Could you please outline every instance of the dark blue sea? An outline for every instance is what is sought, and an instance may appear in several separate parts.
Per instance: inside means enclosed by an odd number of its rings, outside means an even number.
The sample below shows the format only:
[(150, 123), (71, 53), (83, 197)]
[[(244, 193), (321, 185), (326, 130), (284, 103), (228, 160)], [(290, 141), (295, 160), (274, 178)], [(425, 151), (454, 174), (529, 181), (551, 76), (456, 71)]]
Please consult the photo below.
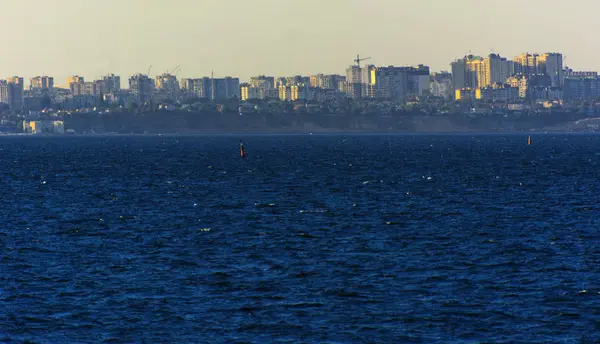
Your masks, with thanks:
[[(578, 343), (600, 343), (600, 136), (535, 134), (529, 147), (526, 135), (390, 135), (14, 137), (0, 137), (0, 343)], [(248, 158), (239, 158), (239, 140), (243, 140)]]

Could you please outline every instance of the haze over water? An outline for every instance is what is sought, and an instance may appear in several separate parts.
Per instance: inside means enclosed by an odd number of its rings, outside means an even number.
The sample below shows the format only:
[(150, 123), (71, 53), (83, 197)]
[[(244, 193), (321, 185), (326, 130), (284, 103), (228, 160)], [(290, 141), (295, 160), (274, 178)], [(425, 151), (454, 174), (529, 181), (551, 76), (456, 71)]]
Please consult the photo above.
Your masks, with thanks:
[[(534, 135), (530, 147), (524, 135), (438, 136), (337, 135), (323, 136), (252, 136), (0, 138), (1, 177), (0, 280), (0, 342), (58, 343), (63, 342), (239, 342), (434, 343), (494, 342), (571, 343), (599, 341), (597, 310), (600, 306), (598, 230), (598, 180), (600, 135)], [(239, 139), (243, 140), (249, 158), (239, 159)]]
[(54, 75), (57, 84), (62, 84), (67, 76), (78, 74), (92, 80), (113, 72), (124, 77), (145, 72), (152, 64), (155, 76), (182, 64), (181, 77), (209, 76), (213, 70), (216, 76), (238, 76), (243, 80), (261, 74), (284, 76), (324, 73), (343, 73), (357, 53), (374, 58), (369, 63), (398, 66), (422, 64), (432, 66), (432, 71), (447, 70), (451, 61), (468, 53), (486, 55), (493, 51), (510, 58), (525, 52), (561, 52), (568, 56), (566, 64), (578, 70), (600, 70), (599, 49), (593, 44), (599, 27), (595, 15), (600, 9), (600, 4), (593, 0), (555, 1), (551, 3), (543, 0), (505, 0), (500, 2), (468, 0), (443, 1), (435, 0), (355, 0), (333, 1), (303, 0), (301, 4), (292, 1), (270, 0), (239, 1), (155, 0), (110, 0), (96, 1), (62, 0), (47, 1), (43, 0), (15, 1), (3, 0), (0, 19), (10, 31), (0, 37), (0, 44), (9, 48), (0, 57), (0, 75), (3, 79), (14, 74), (28, 78), (37, 75)]

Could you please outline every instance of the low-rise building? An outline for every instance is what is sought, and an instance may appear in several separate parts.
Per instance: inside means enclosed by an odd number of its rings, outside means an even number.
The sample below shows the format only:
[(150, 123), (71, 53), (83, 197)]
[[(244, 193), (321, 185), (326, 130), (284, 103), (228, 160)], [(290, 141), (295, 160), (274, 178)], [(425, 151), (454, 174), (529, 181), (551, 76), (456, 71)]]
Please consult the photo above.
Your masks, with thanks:
[(64, 134), (65, 132), (64, 125), (63, 121), (44, 120), (40, 120), (28, 121), (27, 120), (23, 122), (23, 130), (25, 133), (38, 134)]
[(468, 88), (461, 88), (455, 90), (455, 100), (460, 101), (473, 100), (477, 99), (476, 94), (476, 89)]
[(494, 85), (476, 90), (476, 99), (481, 100), (495, 102), (505, 102), (516, 101), (520, 98), (519, 89), (518, 87), (512, 87), (506, 84), (494, 84)]

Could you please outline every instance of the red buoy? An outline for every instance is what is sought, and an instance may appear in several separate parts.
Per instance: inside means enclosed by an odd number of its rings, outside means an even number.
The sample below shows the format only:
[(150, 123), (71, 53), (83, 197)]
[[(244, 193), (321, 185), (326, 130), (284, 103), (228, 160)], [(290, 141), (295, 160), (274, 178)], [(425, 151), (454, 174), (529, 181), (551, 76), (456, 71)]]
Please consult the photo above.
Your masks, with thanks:
[(246, 158), (246, 155), (244, 149), (243, 143), (240, 143), (240, 155), (242, 158)]

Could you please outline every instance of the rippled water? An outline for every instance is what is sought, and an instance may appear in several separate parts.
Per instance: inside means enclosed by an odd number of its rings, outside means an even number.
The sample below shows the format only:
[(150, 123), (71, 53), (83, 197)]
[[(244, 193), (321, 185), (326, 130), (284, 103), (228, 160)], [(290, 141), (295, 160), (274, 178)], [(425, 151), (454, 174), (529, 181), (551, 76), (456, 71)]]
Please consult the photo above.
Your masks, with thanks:
[[(600, 136), (568, 135), (535, 135), (531, 146), (526, 145), (526, 136), (341, 136), (81, 137), (57, 138), (7, 137), (0, 139), (1, 186), (0, 193), (0, 342), (75, 343), (112, 342), (142, 343), (438, 343), (588, 343), (600, 340), (599, 205)], [(249, 158), (240, 160), (237, 146), (242, 138)]]

